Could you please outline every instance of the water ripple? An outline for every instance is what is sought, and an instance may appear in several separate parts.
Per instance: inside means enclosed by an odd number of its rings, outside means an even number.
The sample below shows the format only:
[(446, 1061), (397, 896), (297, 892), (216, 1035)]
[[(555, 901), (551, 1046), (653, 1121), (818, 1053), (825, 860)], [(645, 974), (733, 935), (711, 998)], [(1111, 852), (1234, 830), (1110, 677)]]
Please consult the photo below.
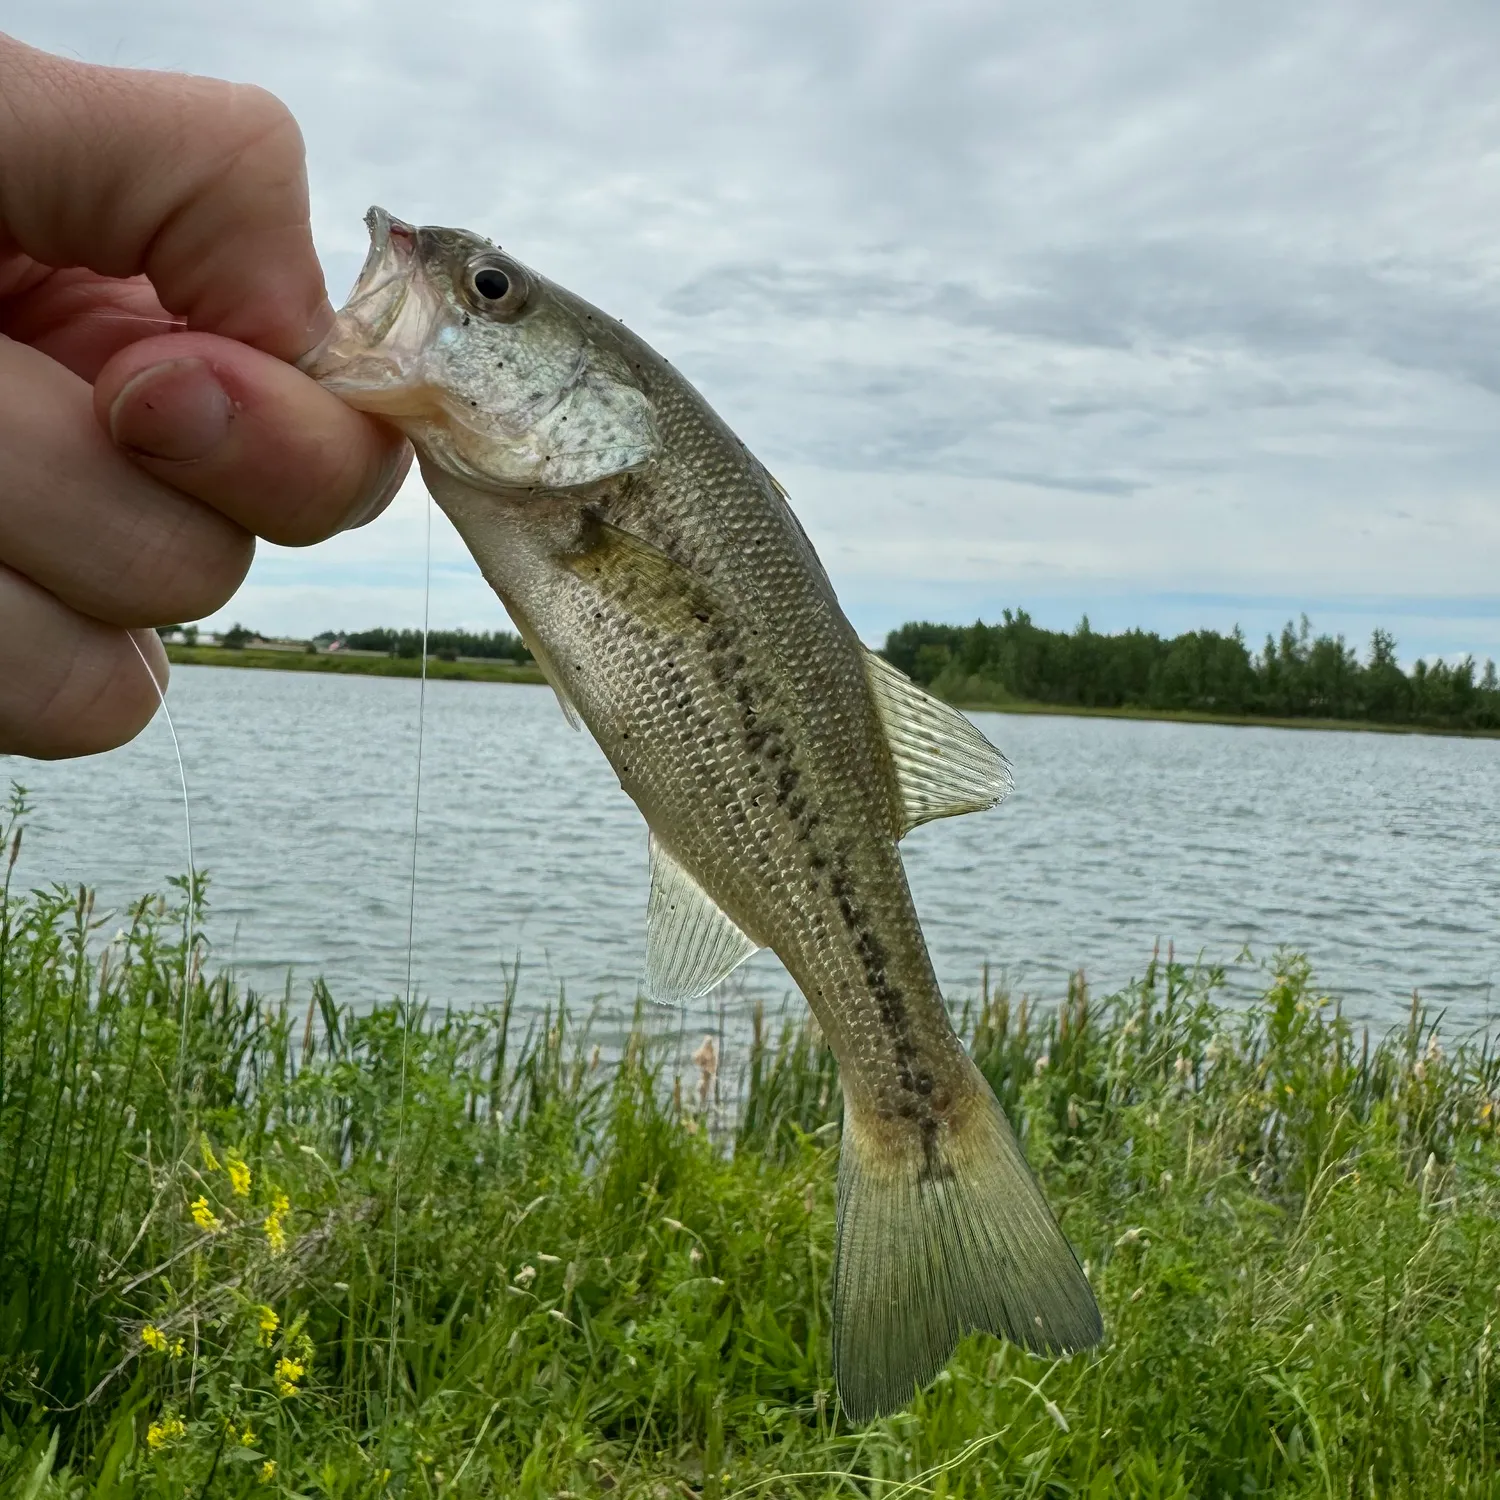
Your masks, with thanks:
[[(1323, 982), (1354, 1014), (1382, 1022), (1399, 1018), (1414, 986), (1461, 1025), (1485, 1021), (1500, 960), (1500, 886), (1493, 869), (1500, 838), (1500, 745), (1496, 742), (981, 714), (977, 720), (1016, 765), (1017, 794), (997, 812), (925, 825), (906, 842), (908, 871), (941, 980), (953, 994), (974, 988), (985, 963), (1016, 987), (1054, 996), (1081, 965), (1096, 986), (1113, 986), (1140, 972), (1155, 943), (1229, 962), (1248, 941), (1262, 957), (1283, 943), (1307, 949)], [(399, 992), (404, 982), (416, 704), (413, 682), (178, 667), (171, 694), (187, 764), (200, 862), (212, 873), (212, 926), (221, 956), (265, 990), (322, 971), (339, 997), (364, 1002)], [(548, 689), (430, 683), (415, 949), (416, 980), (422, 993), (461, 1005), (495, 1001), (519, 955), (523, 1000), (539, 1005), (559, 992), (621, 1012), (633, 1005), (641, 972), (647, 871), (644, 828), (594, 744), (566, 727)], [(106, 902), (121, 903), (184, 867), (181, 814), (167, 733), (159, 724), (122, 751), (76, 763), (5, 762), (0, 771), (27, 783), (40, 803), (19, 871), (25, 881), (93, 882)], [(731, 987), (734, 1005), (785, 995), (791, 983), (775, 959), (760, 954)]]

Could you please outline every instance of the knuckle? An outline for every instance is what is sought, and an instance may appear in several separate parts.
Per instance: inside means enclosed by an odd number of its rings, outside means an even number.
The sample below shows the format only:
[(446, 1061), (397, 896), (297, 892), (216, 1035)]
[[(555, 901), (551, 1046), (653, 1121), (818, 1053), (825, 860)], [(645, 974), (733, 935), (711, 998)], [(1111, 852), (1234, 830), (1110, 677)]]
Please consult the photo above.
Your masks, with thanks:
[(200, 189), (233, 180), (239, 174), (259, 183), (297, 180), (302, 168), (304, 146), (301, 132), (291, 111), (276, 95), (256, 85), (232, 83), (214, 79), (192, 79), (182, 101), (177, 127), (184, 159), (190, 163), (193, 180)]
[(225, 118), (230, 132), (230, 148), (233, 159), (240, 163), (256, 162), (272, 175), (299, 174), (302, 167), (304, 144), (300, 129), (290, 110), (277, 96), (256, 85), (230, 85)]
[(294, 145), (300, 153), (302, 143), (300, 130), (290, 109), (277, 95), (262, 87), (252, 84), (231, 84), (232, 112), (236, 125), (248, 138)]

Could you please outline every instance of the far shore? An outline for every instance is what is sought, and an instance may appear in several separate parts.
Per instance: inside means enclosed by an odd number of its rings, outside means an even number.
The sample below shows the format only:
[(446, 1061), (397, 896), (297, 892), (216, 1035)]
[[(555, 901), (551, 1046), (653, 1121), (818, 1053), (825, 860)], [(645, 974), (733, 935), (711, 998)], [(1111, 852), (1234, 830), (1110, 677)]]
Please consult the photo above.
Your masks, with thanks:
[[(420, 658), (349, 652), (302, 652), (281, 648), (254, 648), (231, 649), (213, 646), (191, 646), (168, 643), (165, 647), (170, 662), (174, 664), (413, 678), (423, 675)], [(431, 679), (533, 684), (542, 684), (545, 680), (535, 664), (473, 658), (450, 660), (428, 656), (425, 675)]]
[[(1500, 730), (1449, 728), (1359, 720), (1279, 717), (1133, 707), (1100, 707), (1010, 700), (960, 701), (955, 705), (968, 712), (1085, 717), (1303, 730), (1415, 734), (1465, 738), (1500, 739)], [(172, 664), (415, 678), (421, 676), (421, 662), (417, 658), (353, 652), (300, 652), (283, 648), (229, 648), (167, 644), (165, 649)], [(426, 674), (430, 679), (542, 685), (546, 681), (536, 664), (466, 658), (451, 660), (428, 656)]]
[(1500, 730), (1454, 728), (1364, 720), (1280, 717), (1134, 707), (1104, 707), (1009, 700), (1004, 702), (988, 701), (959, 701), (954, 704), (966, 712), (1127, 719), (1131, 720), (1321, 731), (1367, 732), (1383, 734), (1492, 739), (1500, 738)]

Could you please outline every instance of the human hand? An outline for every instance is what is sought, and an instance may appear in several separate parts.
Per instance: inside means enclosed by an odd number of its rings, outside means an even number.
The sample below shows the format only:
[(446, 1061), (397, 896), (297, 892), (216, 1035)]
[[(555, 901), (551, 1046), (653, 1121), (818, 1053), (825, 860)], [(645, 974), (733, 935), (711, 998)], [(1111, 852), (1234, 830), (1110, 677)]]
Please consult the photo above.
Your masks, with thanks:
[(373, 518), (398, 490), (411, 450), (396, 432), (347, 407), (291, 365), (324, 335), (333, 317), (312, 245), (301, 135), (286, 108), (264, 91), (206, 79), (87, 66), (58, 59), (0, 35), (0, 567), (0, 752), (50, 758), (99, 752), (127, 741), (151, 719), (159, 700), (139, 651), (164, 686), (168, 664), (152, 625), (201, 618), (229, 600), (250, 566), (255, 536), (302, 546)]

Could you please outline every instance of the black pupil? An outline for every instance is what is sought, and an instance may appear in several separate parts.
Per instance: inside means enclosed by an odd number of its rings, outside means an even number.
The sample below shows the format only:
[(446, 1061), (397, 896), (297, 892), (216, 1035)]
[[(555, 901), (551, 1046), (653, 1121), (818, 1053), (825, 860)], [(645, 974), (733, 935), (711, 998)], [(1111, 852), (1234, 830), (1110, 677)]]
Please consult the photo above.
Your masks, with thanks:
[(504, 297), (509, 289), (510, 284), (509, 279), (502, 270), (491, 268), (484, 268), (475, 273), (473, 285), (478, 294), (486, 300), (497, 301)]

